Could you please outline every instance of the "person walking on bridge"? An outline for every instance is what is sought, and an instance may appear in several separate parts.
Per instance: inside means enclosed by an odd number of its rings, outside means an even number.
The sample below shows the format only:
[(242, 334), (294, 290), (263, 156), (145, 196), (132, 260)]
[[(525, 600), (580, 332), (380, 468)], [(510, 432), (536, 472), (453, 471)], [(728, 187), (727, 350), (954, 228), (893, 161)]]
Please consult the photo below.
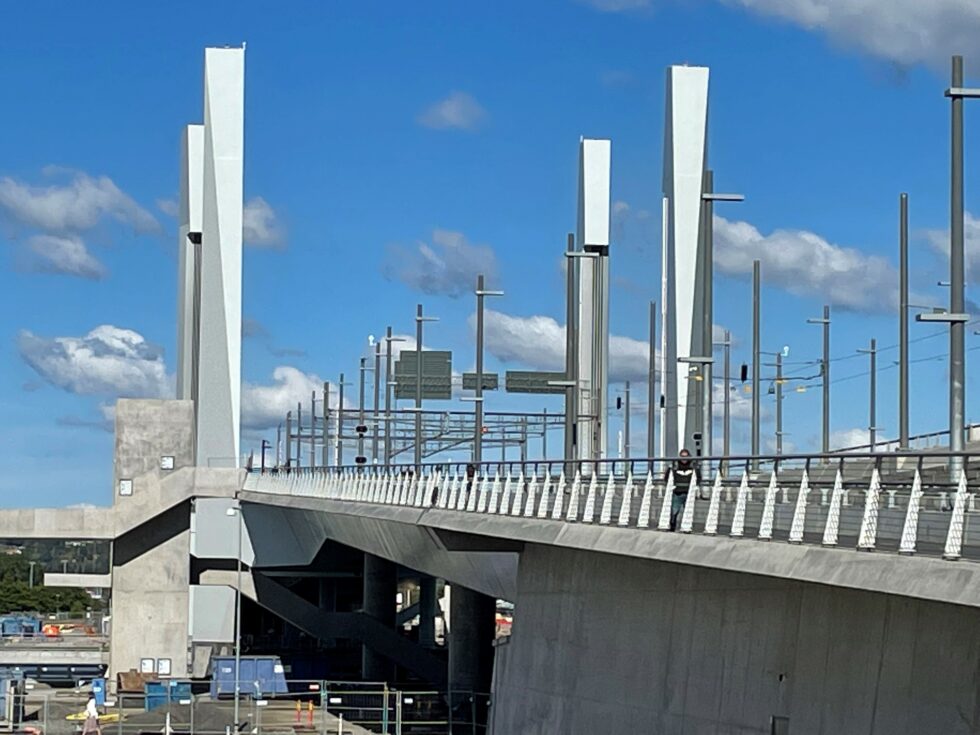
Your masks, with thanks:
[(701, 483), (699, 470), (693, 461), (689, 450), (685, 448), (680, 451), (678, 460), (668, 469), (664, 479), (666, 482), (672, 471), (674, 484), (670, 520), (670, 530), (675, 532), (679, 516), (683, 511), (693, 482)]

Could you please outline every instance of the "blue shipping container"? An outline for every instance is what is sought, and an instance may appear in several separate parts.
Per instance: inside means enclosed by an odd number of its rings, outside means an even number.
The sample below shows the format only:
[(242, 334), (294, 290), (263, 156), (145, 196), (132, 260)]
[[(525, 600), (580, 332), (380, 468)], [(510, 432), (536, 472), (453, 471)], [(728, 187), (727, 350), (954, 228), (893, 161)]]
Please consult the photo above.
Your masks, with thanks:
[(182, 700), (190, 700), (192, 695), (190, 682), (186, 682), (174, 680), (145, 682), (144, 689), (145, 711), (150, 711), (170, 703), (176, 703)]
[[(279, 657), (275, 656), (251, 656), (240, 658), (240, 695), (256, 698), (262, 698), (288, 693), (284, 670)], [(235, 660), (233, 656), (213, 657), (213, 669), (211, 687), (211, 698), (235, 695)]]

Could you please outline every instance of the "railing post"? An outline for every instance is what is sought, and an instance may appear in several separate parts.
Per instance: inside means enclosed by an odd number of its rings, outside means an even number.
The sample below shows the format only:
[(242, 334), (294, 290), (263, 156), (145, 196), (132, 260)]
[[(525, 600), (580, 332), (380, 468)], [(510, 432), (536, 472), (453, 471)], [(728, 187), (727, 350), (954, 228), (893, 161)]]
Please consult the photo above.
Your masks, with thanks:
[(915, 473), (910, 493), (899, 550), (900, 554), (912, 555), (916, 552), (918, 519), (922, 495), (921, 480), (918, 466)]
[(965, 515), (965, 511), (968, 493), (967, 479), (965, 469), (961, 469), (958, 487), (954, 500), (943, 558), (949, 560), (958, 560), (961, 556)]
[(622, 527), (628, 526), (631, 512), (633, 488), (633, 477), (632, 464), (630, 462), (621, 500), (620, 510), (617, 524)]
[(839, 535), (839, 525), (843, 495), (843, 481), (841, 469), (839, 466), (836, 472), (834, 485), (830, 500), (823, 538), (822, 545), (827, 546), (837, 546)]
[(722, 477), (720, 468), (716, 471), (710, 499), (708, 511), (705, 524), (704, 533), (708, 535), (715, 535), (717, 532), (720, 498), (722, 490)]
[(665, 531), (669, 531), (671, 523), (673, 493), (674, 487), (673, 470), (668, 470), (668, 473), (658, 520), (658, 530)]
[(736, 538), (741, 538), (744, 534), (744, 527), (746, 508), (748, 497), (748, 474), (747, 469), (743, 469), (743, 472), (736, 498), (736, 505), (734, 510), (731, 529), (730, 536)]
[(789, 542), (799, 544), (803, 543), (807, 498), (809, 493), (808, 468), (804, 467), (792, 522), (789, 538)]
[(778, 488), (777, 475), (777, 469), (775, 465), (772, 471), (768, 488), (766, 492), (758, 539), (767, 541), (772, 539), (776, 496)]
[(880, 496), (880, 479), (878, 467), (876, 462), (866, 495), (865, 509), (863, 515), (858, 544), (858, 548), (864, 550), (874, 550), (876, 542)]
[(648, 528), (650, 521), (651, 507), (653, 487), (653, 479), (652, 470), (648, 468), (643, 490), (637, 525), (638, 528)]

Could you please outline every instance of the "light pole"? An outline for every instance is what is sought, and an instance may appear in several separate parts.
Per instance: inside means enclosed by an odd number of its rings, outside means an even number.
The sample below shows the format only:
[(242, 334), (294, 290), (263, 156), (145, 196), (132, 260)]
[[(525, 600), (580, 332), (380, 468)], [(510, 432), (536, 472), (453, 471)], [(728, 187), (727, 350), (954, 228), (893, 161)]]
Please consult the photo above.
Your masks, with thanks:
[(776, 367), (776, 373), (775, 378), (769, 389), (769, 393), (775, 395), (776, 403), (776, 425), (775, 429), (776, 447), (776, 454), (781, 456), (783, 447), (783, 414), (782, 410), (783, 396), (783, 385), (786, 381), (784, 380), (782, 371), (783, 363), (783, 359), (789, 355), (789, 347), (785, 345), (780, 352), (764, 352), (760, 351), (760, 354), (770, 355), (775, 357), (775, 363), (769, 365)]
[[(963, 56), (952, 56), (951, 86), (944, 94), (951, 99), (951, 213), (950, 242), (950, 307), (945, 319), (950, 325), (950, 356), (949, 407), (950, 451), (962, 452), (964, 443), (965, 377), (964, 342), (965, 323), (970, 317), (964, 313), (965, 298), (964, 275), (964, 184), (963, 125), (963, 100), (967, 98), (980, 98), (980, 89), (967, 89), (963, 87)], [(957, 479), (962, 465), (961, 457), (952, 457), (950, 463), (951, 478)]]
[(871, 339), (869, 349), (859, 349), (858, 352), (864, 354), (868, 354), (870, 358), (870, 394), (869, 417), (869, 442), (872, 452), (875, 452), (877, 427), (876, 426), (876, 361), (877, 351), (875, 339)]
[(823, 396), (822, 419), (822, 430), (821, 451), (825, 454), (830, 452), (830, 431), (829, 427), (830, 419), (830, 330), (831, 321), (829, 305), (824, 305), (822, 318), (807, 319), (807, 324), (820, 324), (823, 328), (823, 349), (821, 363), (822, 389)]
[(655, 431), (655, 408), (658, 404), (656, 397), (656, 302), (651, 301), (649, 318), (648, 379), (647, 453), (648, 458), (652, 459), (656, 454)]
[(242, 558), (243, 517), (240, 500), (236, 498), (235, 505), (226, 509), (226, 516), (237, 516), (236, 586), (234, 632), (235, 644), (234, 686), (234, 711), (233, 718), (236, 734), (239, 729), (240, 699), (240, 668), (241, 646)]
[(908, 268), (908, 193), (900, 193), (900, 200), (900, 299), (899, 322), (900, 333), (899, 338), (899, 450), (909, 449), (909, 342), (908, 319), (909, 301)]
[[(713, 358), (709, 356), (683, 356), (677, 358), (677, 362), (690, 365), (689, 370), (689, 380), (694, 373), (694, 379), (704, 381), (705, 368), (713, 362)], [(703, 453), (704, 441), (702, 426), (700, 445), (695, 447), (695, 454), (700, 457)], [(696, 395), (703, 395), (699, 391)], [(686, 448), (682, 446), (679, 448)]]
[[(574, 250), (574, 235), (568, 234), (567, 238), (566, 263), (567, 284), (566, 289), (566, 381), (561, 381), (566, 389), (565, 414), (565, 452), (567, 460), (574, 460), (584, 453), (581, 448), (583, 439), (580, 435), (580, 425), (582, 416), (580, 403), (585, 403), (580, 395), (581, 381), (581, 366), (579, 362), (579, 313), (578, 304), (581, 297), (578, 273), (580, 268), (579, 259), (594, 259), (599, 257), (598, 253), (581, 250)], [(592, 458), (593, 445), (591, 436), (585, 438), (587, 450), (584, 455)], [(594, 416), (593, 397), (589, 396), (589, 417)], [(594, 427), (594, 419), (590, 418), (589, 427)]]
[(396, 383), (392, 378), (392, 350), (391, 346), (393, 342), (397, 342), (406, 341), (401, 337), (392, 337), (392, 326), (387, 326), (385, 339), (386, 345), (385, 398), (385, 438), (384, 463), (386, 466), (390, 464), (392, 443), (391, 438), (392, 426), (391, 413), (392, 389)]
[(478, 465), (482, 460), (482, 442), (484, 409), (483, 401), (484, 341), (484, 299), (488, 296), (502, 296), (504, 291), (489, 291), (485, 289), (485, 278), (483, 274), (478, 274), (475, 294), (477, 299), (476, 330), (476, 382), (474, 399), (475, 425), (473, 452), (473, 461)]
[(723, 449), (722, 456), (726, 458), (730, 455), (730, 420), (731, 394), (730, 353), (732, 344), (730, 330), (726, 329), (724, 333), (724, 340), (721, 342), (713, 343), (713, 346), (720, 346), (724, 348), (724, 362), (723, 385), (724, 392), (723, 415)]
[(628, 460), (630, 457), (630, 448), (631, 444), (630, 440), (631, 402), (630, 381), (625, 381), (624, 414), (624, 458)]
[[(753, 260), (753, 293), (752, 326), (753, 334), (752, 338), (753, 352), (752, 375), (752, 416), (751, 439), (751, 453), (754, 457), (758, 457), (760, 449), (760, 351), (760, 307), (761, 261)], [(758, 459), (753, 459), (752, 465), (753, 469), (758, 469)]]
[(379, 440), (379, 412), (381, 351), (380, 342), (374, 342), (375, 351), (374, 358), (374, 377), (372, 411), (373, 415), (372, 448), (372, 464), (378, 464)]
[[(710, 357), (713, 353), (713, 207), (715, 201), (732, 202), (744, 202), (744, 195), (738, 194), (715, 193), (713, 187), (713, 171), (707, 169), (704, 173), (704, 190), (702, 196), (704, 235), (704, 273), (702, 339), (704, 357)], [(712, 407), (712, 365), (707, 363), (703, 366), (702, 407), (702, 442), (707, 456), (712, 456), (712, 426), (713, 422)]]
[(420, 472), (423, 450), (422, 411), (422, 376), (423, 372), (422, 365), (423, 322), (439, 321), (437, 317), (423, 316), (423, 305), (418, 303), (416, 318), (416, 379), (415, 402), (415, 425), (414, 460), (416, 467), (416, 472)]

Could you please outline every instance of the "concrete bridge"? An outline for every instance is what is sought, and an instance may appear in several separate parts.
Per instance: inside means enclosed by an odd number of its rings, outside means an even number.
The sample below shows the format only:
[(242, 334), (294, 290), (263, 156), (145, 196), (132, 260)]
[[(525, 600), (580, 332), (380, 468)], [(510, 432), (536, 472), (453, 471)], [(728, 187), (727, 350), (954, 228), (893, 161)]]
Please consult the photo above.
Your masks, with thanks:
[[(204, 675), (212, 652), (230, 649), (234, 641), (236, 561), (242, 560), (242, 595), (316, 639), (343, 638), (364, 646), (364, 676), (400, 670), (438, 686), (493, 690), (493, 732), (533, 733), (614, 731), (736, 733), (819, 733), (976, 733), (980, 727), (980, 548), (974, 500), (976, 456), (964, 456), (967, 472), (950, 483), (947, 454), (727, 459), (724, 477), (705, 461), (703, 488), (689, 494), (675, 532), (668, 531), (672, 495), (662, 462), (485, 464), (467, 481), (463, 466), (324, 469), (257, 473), (192, 467), (193, 404), (189, 401), (121, 401), (118, 406), (114, 506), (90, 511), (0, 510), (0, 538), (97, 538), (112, 541), (111, 595), (110, 673), (165, 659), (175, 676)], [(399, 569), (452, 585), (447, 651), (397, 633), (394, 599)], [(337, 604), (338, 559), (353, 554), (360, 593), (353, 605)], [(495, 599), (514, 602), (515, 616), (511, 638), (494, 642)], [(423, 596), (420, 630), (431, 620), (432, 591)]]

